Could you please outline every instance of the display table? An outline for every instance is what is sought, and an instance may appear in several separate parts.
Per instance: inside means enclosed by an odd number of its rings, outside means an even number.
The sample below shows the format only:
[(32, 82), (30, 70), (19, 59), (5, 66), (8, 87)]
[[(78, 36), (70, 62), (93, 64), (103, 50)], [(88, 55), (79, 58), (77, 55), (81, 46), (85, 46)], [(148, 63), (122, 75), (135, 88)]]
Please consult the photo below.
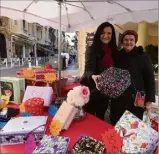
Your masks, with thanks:
[[(70, 137), (70, 141), (69, 150), (70, 152), (72, 148), (75, 143), (79, 138), (82, 135), (88, 135), (98, 140), (102, 141), (102, 139), (101, 134), (103, 133), (110, 128), (114, 127), (113, 126), (109, 124), (104, 121), (101, 120), (90, 114), (87, 114), (86, 118), (84, 120), (78, 121), (74, 121), (71, 125), (68, 130), (63, 130), (60, 135)], [(0, 152), (1, 154), (10, 153), (16, 153), (16, 154), (20, 153), (24, 153), (24, 144), (19, 144), (15, 145), (6, 145), (4, 146), (0, 145)], [(48, 124), (50, 123), (51, 119), (50, 115), (49, 117), (48, 115)], [(16, 105), (12, 105), (10, 106), (14, 107), (12, 106), (17, 107)], [(47, 113), (46, 111), (44, 115), (47, 115)], [(48, 135), (48, 132), (47, 133)]]

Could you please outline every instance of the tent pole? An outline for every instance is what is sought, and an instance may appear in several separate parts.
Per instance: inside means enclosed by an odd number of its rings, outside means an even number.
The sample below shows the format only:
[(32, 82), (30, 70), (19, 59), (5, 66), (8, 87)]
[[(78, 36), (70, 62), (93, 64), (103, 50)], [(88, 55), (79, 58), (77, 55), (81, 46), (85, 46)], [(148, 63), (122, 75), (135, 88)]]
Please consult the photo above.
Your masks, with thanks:
[(61, 96), (61, 80), (60, 82), (61, 78), (61, 7), (62, 1), (60, 0), (59, 1), (58, 5), (59, 3), (59, 23), (58, 38), (58, 69), (59, 83), (59, 96)]

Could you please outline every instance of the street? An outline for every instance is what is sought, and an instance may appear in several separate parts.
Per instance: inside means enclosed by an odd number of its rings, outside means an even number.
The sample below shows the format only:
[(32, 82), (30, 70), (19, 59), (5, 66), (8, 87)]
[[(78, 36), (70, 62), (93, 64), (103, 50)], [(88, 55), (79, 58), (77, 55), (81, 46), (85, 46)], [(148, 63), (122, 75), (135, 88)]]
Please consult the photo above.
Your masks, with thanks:
[(16, 71), (21, 68), (24, 68), (24, 66), (22, 67), (18, 67), (6, 69), (0, 70), (0, 76), (3, 77), (8, 77), (6, 76), (11, 77), (16, 77)]
[[(0, 77), (8, 77), (6, 76), (11, 77), (16, 77), (16, 71), (21, 68), (27, 68), (27, 65), (26, 67), (22, 66), (23, 67), (18, 67), (6, 69), (0, 70)], [(61, 74), (62, 76), (67, 75), (78, 75), (79, 76), (80, 75), (79, 70), (76, 66), (76, 63), (74, 63), (69, 66), (68, 67), (66, 70), (61, 71)]]

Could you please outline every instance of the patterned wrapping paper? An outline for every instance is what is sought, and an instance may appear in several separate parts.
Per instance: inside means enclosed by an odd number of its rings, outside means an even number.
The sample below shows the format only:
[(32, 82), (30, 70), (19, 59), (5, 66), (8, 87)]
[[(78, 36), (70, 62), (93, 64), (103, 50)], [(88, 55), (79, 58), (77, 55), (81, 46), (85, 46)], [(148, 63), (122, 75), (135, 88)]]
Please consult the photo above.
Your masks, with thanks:
[(130, 73), (126, 70), (125, 70), (118, 68), (111, 67), (109, 68), (103, 72), (101, 74), (101, 78), (97, 78), (97, 86), (101, 92), (108, 96), (112, 98), (116, 98), (120, 96), (120, 95), (124, 93), (124, 92), (131, 84), (131, 80)]
[(115, 129), (119, 132), (121, 137), (123, 137), (123, 143), (122, 152), (124, 152), (128, 154), (135, 154), (139, 153), (144, 154), (153, 154), (157, 146), (158, 138), (158, 133), (150, 127), (146, 125), (143, 121), (139, 119), (131, 113), (129, 111), (125, 111), (125, 112), (115, 126)]
[(72, 154), (104, 154), (105, 152), (105, 147), (103, 143), (93, 138), (88, 136), (84, 136), (83, 138), (82, 136), (74, 146), (72, 150)]
[(44, 100), (41, 98), (36, 97), (34, 98), (28, 99), (25, 103), (24, 101), (25, 112), (29, 113), (35, 116), (39, 116), (43, 114)]
[(16, 73), (17, 77), (22, 78), (24, 78), (24, 71), (27, 71), (28, 69), (28, 73), (31, 69), (34, 73), (31, 77), (30, 75), (30, 79), (33, 79), (37, 81), (43, 81), (45, 78), (44, 77), (46, 73), (55, 73), (57, 77), (57, 71), (54, 69), (46, 69), (40, 68), (42, 69), (38, 68), (36, 68), (30, 69), (32, 68), (26, 69), (27, 68), (23, 68), (16, 71)]
[(39, 144), (34, 151), (33, 154), (37, 154), (35, 153), (40, 154), (40, 153), (47, 154), (45, 153), (52, 154), (66, 154), (67, 152), (68, 147), (70, 140), (70, 138), (69, 137), (55, 136), (51, 136), (45, 135), (42, 140), (41, 140)]

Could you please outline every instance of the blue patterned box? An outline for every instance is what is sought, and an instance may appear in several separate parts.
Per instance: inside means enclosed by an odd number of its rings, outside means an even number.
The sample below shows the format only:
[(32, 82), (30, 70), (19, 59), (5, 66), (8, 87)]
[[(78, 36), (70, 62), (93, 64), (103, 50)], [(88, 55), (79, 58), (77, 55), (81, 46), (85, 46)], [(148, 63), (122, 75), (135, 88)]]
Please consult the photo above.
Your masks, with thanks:
[(33, 154), (45, 153), (54, 154), (66, 154), (68, 149), (68, 144), (69, 146), (70, 139), (69, 137), (55, 136), (51, 136), (45, 135), (42, 140), (41, 140), (39, 144), (34, 151)]

